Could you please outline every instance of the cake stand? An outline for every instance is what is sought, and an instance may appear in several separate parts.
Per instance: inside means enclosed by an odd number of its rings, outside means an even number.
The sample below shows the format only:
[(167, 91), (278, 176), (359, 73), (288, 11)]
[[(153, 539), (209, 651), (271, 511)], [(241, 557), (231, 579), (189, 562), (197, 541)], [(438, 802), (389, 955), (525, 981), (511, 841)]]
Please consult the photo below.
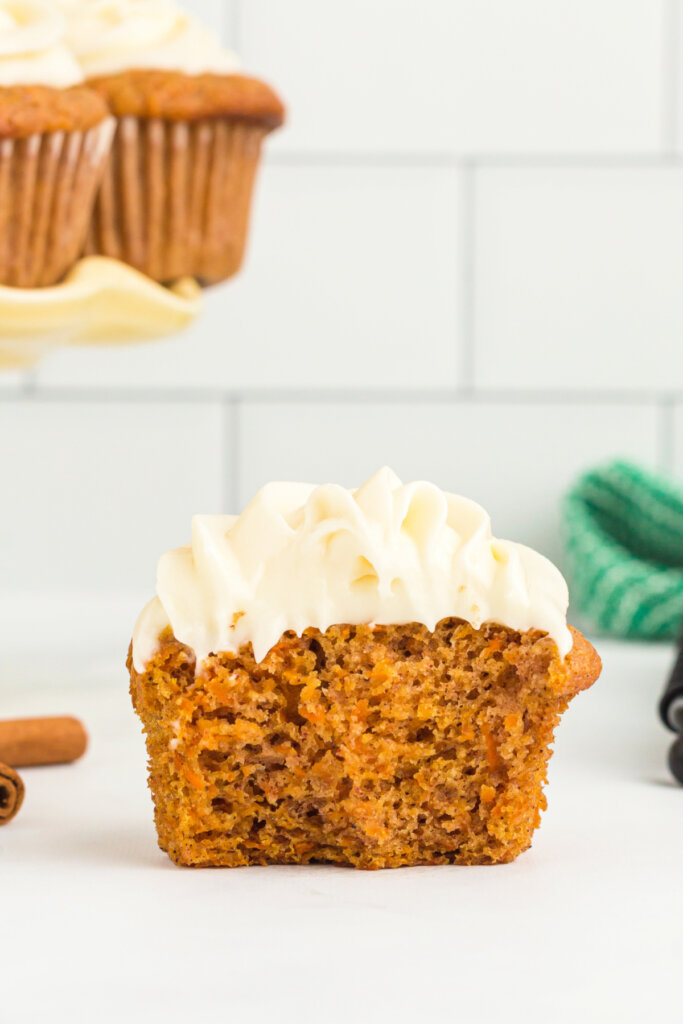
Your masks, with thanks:
[(193, 279), (184, 278), (167, 289), (125, 264), (109, 258), (96, 256), (83, 259), (72, 270), (62, 283), (55, 286), (37, 289), (20, 289), (0, 286), (0, 370), (18, 370), (31, 368), (46, 354), (56, 348), (73, 345), (129, 344), (166, 337), (185, 328), (198, 316), (202, 306), (201, 288)]

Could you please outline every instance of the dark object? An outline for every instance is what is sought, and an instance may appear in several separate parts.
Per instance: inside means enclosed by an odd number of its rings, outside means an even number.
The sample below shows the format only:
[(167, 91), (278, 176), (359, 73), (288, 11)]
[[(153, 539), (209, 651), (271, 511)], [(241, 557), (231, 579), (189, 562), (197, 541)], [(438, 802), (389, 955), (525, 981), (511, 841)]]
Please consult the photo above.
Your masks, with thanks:
[(0, 827), (10, 822), (20, 810), (24, 797), (24, 785), (20, 776), (10, 767), (0, 763)]
[(678, 733), (678, 737), (670, 749), (668, 762), (670, 770), (678, 782), (683, 784), (683, 633), (679, 637), (678, 654), (666, 688), (659, 705), (659, 710), (663, 723), (672, 731)]
[(677, 740), (672, 745), (669, 752), (668, 762), (670, 770), (673, 775), (679, 783), (683, 784), (683, 736), (679, 736)]

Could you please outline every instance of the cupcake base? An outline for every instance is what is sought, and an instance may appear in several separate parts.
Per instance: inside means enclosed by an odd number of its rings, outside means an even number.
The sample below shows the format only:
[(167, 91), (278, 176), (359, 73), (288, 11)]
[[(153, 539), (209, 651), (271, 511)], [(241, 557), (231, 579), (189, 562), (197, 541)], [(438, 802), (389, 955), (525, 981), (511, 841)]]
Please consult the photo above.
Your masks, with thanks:
[(590, 645), (576, 632), (573, 652), (561, 663), (554, 643), (538, 632), (521, 634), (493, 624), (479, 629), (449, 618), (431, 632), (423, 626), (332, 626), (324, 633), (311, 628), (300, 637), (287, 633), (258, 665), (247, 646), (238, 653), (210, 656), (195, 677), (194, 655), (167, 631), (146, 672), (137, 674), (129, 661), (132, 697), (145, 729), (150, 760), (150, 779), (160, 845), (178, 865), (237, 866), (250, 864), (332, 862), (370, 869), (423, 864), (490, 864), (511, 861), (528, 847), (545, 805), (543, 790), (554, 730), (571, 697), (597, 679), (601, 663)]
[(59, 281), (78, 259), (85, 240), (95, 197), (103, 171), (115, 124), (114, 119), (109, 118), (92, 128), (81, 131), (56, 131), (18, 139), (6, 138), (0, 141), (0, 283), (11, 287), (30, 288), (52, 285)]
[(110, 159), (98, 196), (86, 249), (87, 253), (107, 255), (128, 263), (158, 282), (169, 282), (184, 276), (194, 277), (209, 285), (227, 279), (240, 269), (245, 248), (254, 180), (267, 127), (254, 123), (214, 118), (195, 122), (186, 122), (128, 116), (120, 119)]

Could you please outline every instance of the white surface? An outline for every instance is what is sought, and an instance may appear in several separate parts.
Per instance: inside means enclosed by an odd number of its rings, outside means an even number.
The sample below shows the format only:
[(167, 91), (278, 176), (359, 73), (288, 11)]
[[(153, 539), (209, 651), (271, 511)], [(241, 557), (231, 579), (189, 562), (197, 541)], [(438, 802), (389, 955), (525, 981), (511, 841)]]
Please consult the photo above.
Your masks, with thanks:
[[(324, 867), (192, 871), (177, 869), (157, 850), (145, 780), (145, 756), (139, 727), (130, 707), (123, 661), (131, 609), (55, 608), (38, 645), (25, 627), (26, 607), (3, 608), (8, 632), (0, 664), (3, 716), (66, 712), (81, 715), (92, 734), (91, 749), (82, 762), (70, 767), (24, 771), (28, 797), (19, 818), (0, 831), (4, 991), (0, 1019), (8, 1024), (230, 1020), (320, 1022), (447, 1020), (468, 1022), (621, 1022), (678, 1020), (683, 897), (680, 872), (683, 841), (683, 791), (672, 784), (664, 767), (669, 737), (658, 724), (655, 708), (672, 656), (667, 648), (601, 643), (606, 672), (594, 689), (576, 699), (562, 724), (550, 772), (549, 807), (531, 850), (512, 865), (493, 868), (440, 868), (371, 873)], [(82, 642), (82, 625), (92, 626), (91, 642)]]
[(291, 129), (274, 145), (287, 151), (364, 152), (547, 153), (655, 151), (660, 143), (662, 101), (661, 70), (665, 4), (662, 0), (477, 0), (288, 0), (243, 0), (242, 49), (245, 64), (277, 82), (292, 104)]

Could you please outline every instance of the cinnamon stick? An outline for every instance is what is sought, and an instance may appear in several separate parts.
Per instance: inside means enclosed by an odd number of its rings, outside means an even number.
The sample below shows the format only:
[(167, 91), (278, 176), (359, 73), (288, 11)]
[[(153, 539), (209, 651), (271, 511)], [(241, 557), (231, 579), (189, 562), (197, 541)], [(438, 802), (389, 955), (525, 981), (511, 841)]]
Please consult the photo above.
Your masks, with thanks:
[(24, 785), (19, 775), (12, 768), (0, 763), (0, 826), (7, 824), (16, 816), (23, 802), (24, 796)]
[(78, 759), (85, 752), (87, 745), (87, 735), (83, 726), (77, 719), (70, 717), (55, 717), (0, 721), (0, 761), (19, 768), (41, 765), (69, 763)]

